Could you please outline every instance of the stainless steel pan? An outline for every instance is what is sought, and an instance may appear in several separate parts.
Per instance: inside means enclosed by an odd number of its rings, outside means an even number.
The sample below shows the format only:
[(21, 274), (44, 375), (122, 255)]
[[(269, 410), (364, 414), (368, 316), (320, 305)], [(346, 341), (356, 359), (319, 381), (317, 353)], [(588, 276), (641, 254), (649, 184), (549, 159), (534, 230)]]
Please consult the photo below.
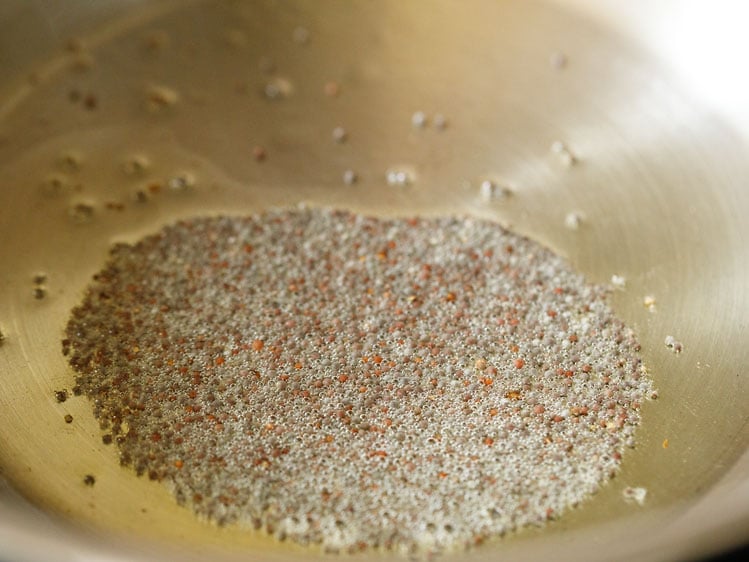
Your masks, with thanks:
[[(119, 467), (114, 448), (105, 446), (85, 398), (56, 403), (53, 391), (73, 385), (59, 343), (68, 312), (115, 240), (132, 240), (178, 217), (199, 213), (238, 213), (304, 201), (380, 214), (477, 214), (501, 221), (559, 251), (594, 281), (607, 282), (614, 274), (626, 277), (626, 289), (614, 294), (615, 308), (638, 332), (661, 398), (645, 407), (637, 448), (625, 456), (622, 472), (593, 499), (542, 530), (528, 530), (453, 558), (683, 560), (724, 549), (749, 539), (749, 395), (747, 346), (749, 207), (747, 40), (740, 27), (747, 11), (740, 2), (491, 1), (461, 2), (279, 2), (29, 2), (5, 0), (0, 8), (0, 329), (5, 336), (0, 357), (0, 554), (15, 559), (248, 558), (267, 560), (319, 558), (323, 555), (232, 528), (215, 529), (176, 505), (163, 487)], [(487, 178), (511, 188), (511, 197), (486, 204), (477, 188)], [(385, 171), (400, 166), (414, 173), (414, 184), (402, 189), (386, 185)], [(444, 115), (448, 126), (413, 129), (410, 118), (415, 111)], [(648, 498), (642, 507), (622, 501), (624, 486), (645, 486)], [(684, 342), (684, 352), (676, 356), (662, 344), (668, 334)], [(170, 177), (195, 178), (188, 190), (169, 189)], [(559, 140), (577, 160), (572, 165), (549, 147)], [(331, 131), (343, 125), (350, 135), (345, 144), (333, 143)], [(564, 227), (569, 211), (584, 218), (576, 232)], [(34, 276), (44, 272), (44, 299), (35, 298)], [(345, 169), (355, 169), (360, 181), (348, 186), (341, 180)], [(93, 489), (81, 483), (87, 472), (98, 477)], [(642, 306), (646, 296), (655, 297), (655, 309)]]

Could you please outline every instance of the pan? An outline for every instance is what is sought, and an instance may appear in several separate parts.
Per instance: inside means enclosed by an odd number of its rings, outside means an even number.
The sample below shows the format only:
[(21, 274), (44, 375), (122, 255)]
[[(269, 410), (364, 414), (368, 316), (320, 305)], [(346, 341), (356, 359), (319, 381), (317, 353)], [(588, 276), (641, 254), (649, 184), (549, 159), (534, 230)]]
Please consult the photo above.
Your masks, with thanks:
[[(618, 282), (611, 301), (616, 313), (636, 331), (660, 398), (645, 405), (636, 444), (614, 479), (589, 501), (540, 529), (527, 529), (449, 558), (540, 560), (693, 560), (740, 544), (749, 538), (749, 388), (745, 374), (749, 222), (747, 82), (741, 70), (747, 50), (740, 3), (571, 1), (379, 2), (228, 1), (28, 2), (6, 0), (0, 8), (0, 477), (0, 542), (4, 556), (14, 560), (262, 559), (327, 559), (322, 551), (278, 542), (260, 533), (202, 522), (176, 503), (165, 488), (120, 466), (115, 449), (105, 444), (86, 398), (57, 401), (55, 392), (73, 387), (74, 376), (59, 348), (67, 318), (113, 243), (134, 241), (178, 219), (195, 215), (242, 214), (304, 202), (383, 216), (471, 215), (497, 221), (555, 250), (594, 283)], [(627, 486), (648, 490), (642, 506), (622, 501)], [(488, 181), (510, 195), (487, 201), (480, 188)], [(388, 172), (410, 178), (403, 190), (388, 184)], [(684, 347), (677, 356), (663, 344), (669, 335)], [(96, 475), (93, 488), (81, 480), (86, 474)]]

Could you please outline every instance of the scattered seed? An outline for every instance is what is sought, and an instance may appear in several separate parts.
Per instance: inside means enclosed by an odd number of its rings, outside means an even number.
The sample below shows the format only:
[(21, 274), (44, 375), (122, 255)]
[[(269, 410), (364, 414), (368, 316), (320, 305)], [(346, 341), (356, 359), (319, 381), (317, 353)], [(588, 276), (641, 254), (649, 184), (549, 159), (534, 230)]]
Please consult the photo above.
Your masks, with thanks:
[(504, 199), (510, 196), (511, 190), (505, 186), (499, 184), (492, 180), (486, 179), (481, 182), (479, 186), (479, 192), (482, 199), (487, 202)]
[(683, 344), (675, 339), (672, 335), (667, 335), (664, 341), (665, 346), (670, 349), (676, 354), (682, 353), (683, 349)]
[(66, 414), (64, 417), (64, 419), (65, 423), (70, 424), (72, 423), (74, 418), (73, 417), (71, 414)]
[(304, 27), (298, 26), (293, 30), (292, 37), (293, 41), (298, 44), (308, 44), (310, 37), (310, 33), (308, 29)]
[(343, 172), (343, 180), (344, 184), (348, 185), (352, 185), (356, 183), (358, 179), (357, 173), (354, 170), (348, 169)]
[(270, 100), (282, 100), (291, 96), (293, 92), (292, 82), (285, 78), (279, 77), (274, 77), (266, 83), (263, 89), (264, 97)]
[(340, 93), (340, 84), (336, 81), (327, 81), (324, 86), (324, 94), (329, 97), (337, 97)]
[(549, 62), (551, 67), (556, 70), (560, 70), (566, 67), (568, 62), (567, 56), (563, 53), (558, 51), (550, 54)]
[(565, 217), (564, 221), (565, 227), (571, 230), (578, 230), (583, 222), (583, 215), (577, 211), (573, 211), (568, 213)]
[(86, 474), (83, 479), (83, 483), (87, 486), (92, 487), (96, 484), (96, 480), (94, 476), (90, 474)]
[(32, 279), (32, 280), (35, 285), (40, 285), (44, 284), (47, 280), (47, 274), (43, 272), (39, 272), (35, 274), (34, 275)]
[(60, 390), (54, 391), (54, 395), (57, 402), (59, 403), (63, 403), (67, 400), (68, 396), (68, 393), (66, 389), (64, 389)]
[(413, 176), (409, 171), (402, 169), (397, 169), (393, 168), (386, 171), (386, 181), (389, 186), (400, 187), (405, 187), (411, 184), (413, 180)]
[(257, 145), (253, 147), (252, 152), (253, 157), (256, 162), (262, 162), (266, 160), (267, 154), (266, 149), (261, 146)]
[(143, 176), (150, 166), (150, 162), (148, 158), (139, 154), (128, 157), (122, 164), (122, 169), (125, 174), (129, 176)]
[(422, 111), (417, 111), (412, 115), (411, 120), (412, 126), (415, 128), (424, 128), (427, 124), (428, 120), (426, 114)]
[(163, 111), (176, 105), (180, 99), (180, 95), (175, 89), (162, 85), (152, 85), (147, 88), (145, 93), (146, 97), (146, 106), (149, 111), (154, 113)]
[(186, 171), (184, 172), (180, 172), (171, 177), (167, 182), (169, 189), (175, 192), (182, 192), (195, 187), (196, 181), (194, 174)]
[(339, 127), (334, 128), (332, 134), (333, 140), (337, 143), (344, 143), (347, 139), (348, 136), (347, 133), (343, 127), (337, 126)]
[(559, 141), (554, 141), (551, 146), (551, 151), (558, 156), (561, 163), (566, 166), (569, 167), (577, 163), (577, 159), (567, 146), (563, 142)]
[(611, 276), (611, 284), (616, 288), (620, 289), (624, 289), (626, 286), (626, 281), (625, 277), (615, 274)]
[(647, 492), (646, 488), (640, 487), (626, 487), (622, 493), (625, 500), (631, 502), (635, 503), (641, 506), (645, 503)]
[(68, 213), (73, 222), (80, 224), (90, 223), (93, 220), (95, 212), (94, 204), (86, 202), (79, 202), (73, 204), (69, 209)]

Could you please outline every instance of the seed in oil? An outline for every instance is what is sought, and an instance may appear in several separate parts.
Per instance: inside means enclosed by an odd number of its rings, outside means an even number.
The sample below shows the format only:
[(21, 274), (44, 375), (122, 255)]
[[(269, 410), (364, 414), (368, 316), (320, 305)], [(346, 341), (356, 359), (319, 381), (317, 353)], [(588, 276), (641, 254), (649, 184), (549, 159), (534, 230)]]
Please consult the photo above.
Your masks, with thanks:
[(556, 140), (552, 143), (551, 147), (551, 151), (558, 156), (559, 160), (564, 166), (569, 167), (577, 163), (577, 159), (568, 147), (561, 141)]
[(53, 173), (44, 178), (41, 183), (41, 193), (47, 197), (56, 197), (67, 191), (69, 191), (71, 187), (71, 181), (67, 176), (57, 173)]
[(324, 86), (324, 92), (327, 97), (337, 97), (340, 93), (340, 84), (336, 81), (327, 81)]
[(310, 33), (308, 29), (302, 26), (298, 26), (293, 30), (292, 34), (292, 38), (295, 43), (300, 44), (308, 44), (310, 37)]
[(80, 153), (75, 151), (66, 151), (61, 154), (57, 161), (58, 168), (64, 172), (69, 173), (74, 173), (79, 171), (82, 166), (83, 159)]
[(88, 202), (76, 202), (69, 208), (68, 213), (73, 222), (80, 224), (90, 223), (93, 219), (95, 214), (95, 209), (94, 205)]
[(352, 185), (357, 182), (358, 176), (355, 171), (351, 169), (346, 169), (343, 174), (343, 182), (347, 185)]
[(242, 30), (238, 29), (228, 29), (225, 34), (225, 40), (228, 45), (233, 48), (238, 49), (244, 47), (247, 43), (247, 36)]
[(171, 40), (167, 32), (163, 30), (155, 30), (148, 33), (144, 39), (143, 45), (146, 51), (152, 54), (158, 54), (169, 46)]
[(167, 184), (171, 191), (182, 192), (194, 187), (196, 183), (196, 179), (193, 173), (184, 171), (176, 174), (168, 180)]
[(281, 77), (274, 77), (266, 83), (263, 89), (263, 93), (266, 98), (270, 100), (282, 100), (291, 96), (293, 92), (293, 85), (288, 79)]
[(141, 154), (135, 154), (126, 158), (126, 159), (122, 164), (122, 169), (125, 174), (129, 176), (139, 176), (144, 174), (150, 166), (150, 162), (148, 158)]
[(146, 99), (146, 106), (147, 110), (154, 113), (162, 111), (176, 105), (180, 99), (180, 94), (175, 89), (162, 85), (152, 85), (147, 88), (145, 93)]
[(568, 213), (565, 217), (564, 222), (565, 227), (571, 230), (578, 230), (580, 227), (584, 219), (581, 213), (577, 211), (573, 211)]
[(348, 138), (348, 134), (344, 128), (340, 126), (333, 128), (332, 136), (334, 141), (339, 144), (346, 142), (347, 138)]
[(619, 289), (624, 289), (626, 286), (626, 278), (620, 275), (614, 274), (611, 278), (611, 284), (615, 287)]
[(34, 287), (33, 292), (34, 298), (38, 300), (42, 300), (46, 297), (47, 293), (47, 291), (45, 287), (41, 286), (36, 286), (38, 287)]
[(412, 114), (411, 121), (413, 128), (423, 128), (427, 125), (428, 121), (426, 114), (422, 111), (417, 111)]
[(386, 181), (389, 186), (400, 187), (404, 187), (410, 185), (413, 181), (413, 176), (408, 170), (396, 168), (393, 168), (386, 171)]
[(479, 186), (479, 192), (482, 199), (488, 202), (503, 199), (509, 197), (511, 194), (511, 190), (507, 187), (489, 179), (484, 179)]
[(550, 54), (549, 62), (551, 67), (556, 70), (560, 70), (566, 67), (568, 61), (567, 56), (562, 52), (558, 51)]
[(48, 277), (46, 273), (42, 272), (38, 272), (33, 275), (32, 281), (33, 280), (34, 285), (40, 285), (44, 284), (47, 280)]

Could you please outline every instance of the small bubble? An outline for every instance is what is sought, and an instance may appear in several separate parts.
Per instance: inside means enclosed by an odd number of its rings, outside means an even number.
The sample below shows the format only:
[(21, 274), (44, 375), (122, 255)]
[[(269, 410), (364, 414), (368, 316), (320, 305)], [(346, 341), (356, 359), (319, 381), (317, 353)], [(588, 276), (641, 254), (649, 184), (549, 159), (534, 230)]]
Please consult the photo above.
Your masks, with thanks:
[(352, 185), (357, 182), (358, 176), (355, 171), (351, 169), (346, 169), (343, 174), (343, 182), (347, 185)]
[(653, 295), (648, 295), (643, 298), (643, 305), (651, 312), (655, 312), (656, 308), (656, 299)]
[(145, 93), (146, 97), (146, 108), (151, 112), (159, 112), (164, 110), (177, 104), (180, 99), (180, 95), (175, 89), (162, 85), (152, 85), (147, 88)]
[(397, 168), (391, 168), (386, 171), (386, 181), (389, 186), (400, 187), (404, 187), (413, 184), (413, 177), (412, 173), (405, 169)]
[(571, 230), (578, 230), (580, 227), (584, 219), (582, 213), (575, 211), (573, 211), (568, 213), (565, 217), (564, 222), (565, 227)]
[(346, 131), (343, 127), (339, 126), (334, 128), (332, 133), (332, 137), (335, 142), (339, 144), (346, 142), (348, 135)]
[(72, 204), (68, 211), (69, 216), (75, 223), (82, 224), (91, 222), (93, 220), (95, 212), (95, 208), (93, 204), (86, 202), (79, 202)]
[(411, 121), (413, 128), (424, 128), (427, 124), (428, 120), (426, 114), (422, 111), (417, 111), (412, 114)]
[(551, 151), (558, 156), (561, 163), (567, 167), (572, 166), (577, 163), (577, 159), (567, 146), (561, 141), (554, 141), (551, 146)]
[(142, 155), (137, 154), (129, 157), (122, 163), (122, 169), (125, 174), (129, 176), (138, 176), (143, 175), (150, 166), (150, 162), (148, 158)]
[(512, 192), (509, 188), (489, 179), (484, 179), (479, 186), (479, 191), (481, 198), (485, 201), (492, 201), (504, 199), (510, 196)]
[(194, 187), (196, 183), (195, 176), (190, 172), (180, 172), (169, 179), (167, 184), (171, 191), (181, 192)]
[(295, 43), (300, 44), (308, 44), (310, 37), (310, 33), (308, 29), (302, 26), (298, 26), (293, 30), (292, 34), (292, 38)]
[(558, 51), (551, 54), (549, 60), (550, 65), (553, 69), (560, 70), (566, 67), (568, 61), (567, 56), (563, 53)]
[(288, 79), (280, 77), (275, 77), (266, 83), (263, 89), (263, 93), (266, 98), (270, 100), (282, 100), (291, 96), (293, 92), (293, 85)]

